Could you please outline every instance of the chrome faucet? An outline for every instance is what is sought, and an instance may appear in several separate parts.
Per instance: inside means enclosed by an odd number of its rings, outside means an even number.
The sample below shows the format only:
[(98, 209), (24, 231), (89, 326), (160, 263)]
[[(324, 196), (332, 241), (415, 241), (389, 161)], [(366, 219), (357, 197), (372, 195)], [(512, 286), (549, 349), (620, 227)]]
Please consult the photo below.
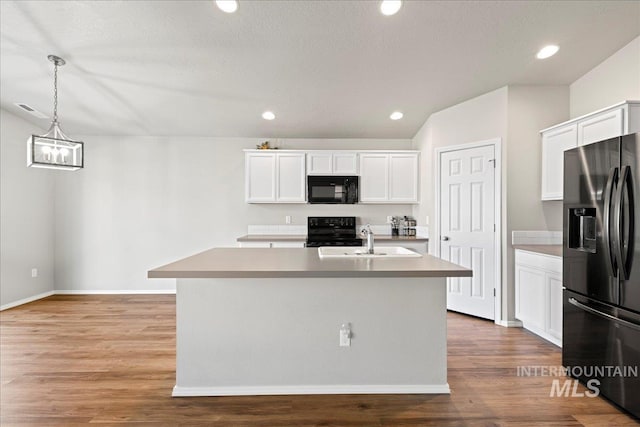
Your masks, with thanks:
[(369, 254), (374, 254), (374, 234), (370, 228), (370, 224), (366, 224), (363, 228), (361, 232), (363, 236), (366, 236), (367, 252)]

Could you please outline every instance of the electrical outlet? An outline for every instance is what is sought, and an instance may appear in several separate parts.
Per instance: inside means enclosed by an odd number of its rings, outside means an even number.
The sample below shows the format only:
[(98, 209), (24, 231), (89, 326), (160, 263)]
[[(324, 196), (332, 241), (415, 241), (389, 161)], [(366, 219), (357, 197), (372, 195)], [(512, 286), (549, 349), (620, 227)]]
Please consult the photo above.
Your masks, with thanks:
[(351, 332), (350, 323), (345, 323), (347, 324), (342, 324), (339, 333), (340, 341), (339, 339), (340, 344), (338, 344), (342, 347), (346, 347), (350, 346), (351, 342)]
[(38, 269), (36, 268), (32, 268), (31, 271), (31, 277), (34, 278), (38, 277)]
[(286, 215), (288, 216), (285, 216), (285, 223), (287, 224), (291, 224), (292, 218), (290, 215)]

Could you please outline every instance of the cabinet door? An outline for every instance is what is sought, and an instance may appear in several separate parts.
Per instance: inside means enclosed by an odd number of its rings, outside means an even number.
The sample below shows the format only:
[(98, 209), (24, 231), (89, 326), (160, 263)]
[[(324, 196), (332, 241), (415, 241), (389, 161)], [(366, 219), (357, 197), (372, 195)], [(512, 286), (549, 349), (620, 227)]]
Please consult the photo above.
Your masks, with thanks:
[(307, 174), (312, 175), (327, 175), (332, 174), (333, 170), (332, 166), (333, 158), (332, 154), (329, 152), (310, 152), (307, 156)]
[(276, 158), (275, 153), (246, 153), (245, 158), (245, 194), (246, 202), (251, 203), (271, 203), (276, 201)]
[(547, 312), (547, 333), (561, 342), (562, 338), (563, 301), (563, 295), (562, 291), (563, 287), (562, 282), (562, 275), (557, 273), (546, 273), (546, 282), (548, 291)]
[(542, 136), (542, 177), (541, 196), (542, 200), (562, 200), (563, 196), (563, 171), (564, 151), (577, 147), (577, 124), (571, 124), (561, 128), (546, 132)]
[(305, 153), (279, 153), (277, 156), (277, 187), (276, 198), (277, 202), (294, 203), (298, 203), (305, 202)]
[(545, 331), (545, 315), (546, 291), (545, 272), (517, 264), (516, 263), (515, 268), (516, 302), (515, 313), (517, 319), (522, 321), (525, 327), (539, 333)]
[(389, 201), (401, 203), (416, 203), (418, 200), (418, 154), (389, 154)]
[(623, 135), (623, 125), (624, 111), (622, 107), (614, 110), (602, 113), (594, 117), (579, 122), (577, 126), (578, 132), (578, 145), (582, 146), (599, 141)]
[(360, 156), (360, 185), (359, 189), (360, 195), (360, 202), (365, 203), (387, 202), (389, 198), (389, 154), (384, 154), (362, 153)]
[(346, 153), (334, 152), (333, 155), (333, 174), (338, 175), (357, 175), (357, 157), (356, 153)]

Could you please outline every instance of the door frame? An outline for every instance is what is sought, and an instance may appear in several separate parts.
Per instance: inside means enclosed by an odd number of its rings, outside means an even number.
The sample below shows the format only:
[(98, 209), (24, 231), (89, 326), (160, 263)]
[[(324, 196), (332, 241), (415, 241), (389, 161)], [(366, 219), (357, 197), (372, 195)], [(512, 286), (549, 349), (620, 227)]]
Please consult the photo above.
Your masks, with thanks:
[(435, 151), (436, 162), (435, 169), (435, 229), (432, 235), (437, 240), (434, 246), (434, 252), (437, 257), (440, 257), (440, 244), (441, 222), (440, 211), (441, 203), (440, 199), (441, 171), (440, 167), (442, 154), (449, 152), (469, 149), (487, 146), (493, 146), (495, 157), (494, 195), (495, 203), (495, 255), (496, 281), (494, 303), (494, 323), (503, 325), (502, 316), (502, 303), (503, 285), (502, 262), (502, 195), (503, 191), (502, 186), (502, 138), (498, 138), (491, 139), (456, 145), (437, 148)]

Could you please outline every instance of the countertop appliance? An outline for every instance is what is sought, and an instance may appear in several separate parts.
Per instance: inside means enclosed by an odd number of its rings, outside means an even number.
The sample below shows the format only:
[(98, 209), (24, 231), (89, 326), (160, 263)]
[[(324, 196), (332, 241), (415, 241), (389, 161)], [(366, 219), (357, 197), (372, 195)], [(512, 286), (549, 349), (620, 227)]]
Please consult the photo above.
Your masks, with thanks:
[(599, 142), (566, 151), (564, 157), (563, 248), (563, 366), (583, 368), (568, 372), (587, 386), (597, 387), (599, 393), (636, 416), (640, 417), (640, 297), (640, 235), (637, 230), (640, 219), (640, 132)]
[(308, 217), (306, 247), (334, 246), (362, 246), (362, 239), (356, 237), (356, 217)]
[(358, 192), (359, 176), (319, 176), (309, 175), (307, 178), (307, 199), (310, 204), (354, 204), (358, 202)]

